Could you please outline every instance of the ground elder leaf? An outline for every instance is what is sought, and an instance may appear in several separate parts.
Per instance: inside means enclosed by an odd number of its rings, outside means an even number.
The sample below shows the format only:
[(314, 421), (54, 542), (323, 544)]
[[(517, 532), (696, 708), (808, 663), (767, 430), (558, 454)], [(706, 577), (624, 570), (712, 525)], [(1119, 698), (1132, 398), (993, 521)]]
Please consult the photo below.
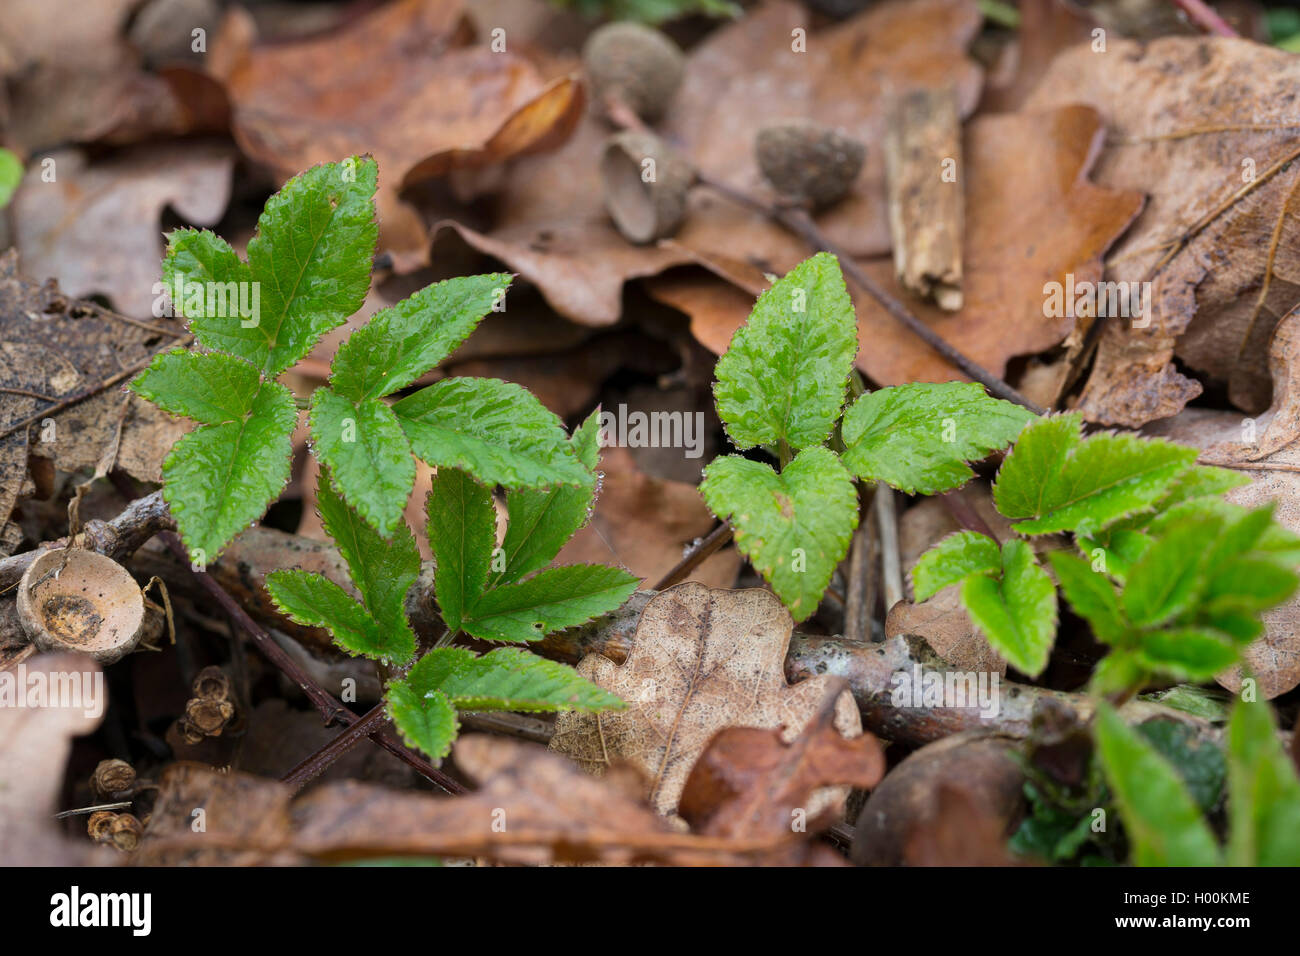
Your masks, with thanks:
[(188, 417), (202, 424), (219, 424), (239, 420), (251, 410), (254, 397), (258, 394), (260, 383), (258, 371), (246, 361), (219, 353), (202, 353), (184, 349), (177, 349), (159, 354), (130, 384), (131, 389), (169, 413)]
[(1018, 405), (989, 397), (978, 383), (949, 382), (936, 384), (916, 383), (881, 389), (862, 396), (844, 414), (842, 436), (846, 449), (842, 457), (849, 470), (861, 479), (882, 481), (906, 493), (932, 495), (958, 487), (974, 476), (967, 462), (979, 460), (1009, 444), (1034, 415)]
[(1300, 866), (1300, 784), (1293, 764), (1278, 740), (1276, 723), (1269, 705), (1262, 701), (1247, 702), (1238, 700), (1229, 721), (1227, 738), (1229, 813), (1228, 864), (1238, 866)]
[(480, 656), (467, 649), (449, 647), (433, 649), (419, 660), (407, 676), (407, 682), (420, 696), (438, 689), (460, 710), (498, 710), (528, 712), (577, 710), (586, 711), (621, 709), (626, 705), (620, 698), (578, 675), (573, 668), (515, 648), (500, 648)]
[(741, 449), (784, 442), (795, 450), (818, 445), (827, 439), (842, 407), (857, 342), (856, 317), (837, 259), (828, 253), (819, 253), (799, 264), (758, 298), (747, 323), (734, 334), (727, 351), (716, 364), (714, 392), (717, 410), (734, 444)]
[(700, 490), (712, 511), (734, 525), (736, 545), (781, 598), (797, 623), (807, 618), (816, 608), (836, 566), (843, 559), (858, 520), (857, 496), (850, 475), (834, 453), (820, 446), (802, 450), (779, 475), (767, 465), (732, 455), (715, 459), (706, 469)]
[(447, 756), (459, 732), (459, 724), (455, 708), (445, 694), (435, 690), (425, 694), (417, 694), (404, 680), (393, 680), (388, 686), (386, 698), (390, 717), (407, 744), (423, 752), (436, 762)]
[(924, 601), (946, 587), (960, 582), (972, 574), (998, 574), (1001, 570), (1001, 557), (997, 542), (985, 535), (974, 532), (959, 532), (946, 537), (923, 554), (913, 570), (914, 597), (917, 602)]
[(363, 606), (332, 581), (319, 574), (298, 569), (272, 571), (266, 578), (266, 587), (278, 607), (296, 623), (328, 628), (337, 644), (352, 654), (378, 658), (386, 656), (386, 648), (377, 624)]
[(464, 631), (482, 640), (518, 642), (534, 641), (557, 630), (580, 625), (620, 607), (636, 588), (639, 579), (626, 571), (600, 565), (577, 564), (549, 568), (519, 583), (502, 585), (487, 592), (477, 599), (461, 625)]
[(522, 386), (490, 378), (449, 378), (431, 385), (399, 401), (392, 407), (417, 456), (434, 467), (448, 466), (468, 471), (487, 484), (499, 484), (509, 488), (590, 483), (590, 472), (574, 455), (559, 419)]
[(378, 399), (369, 398), (356, 402), (327, 388), (319, 388), (313, 395), (310, 420), (314, 454), (328, 469), (334, 487), (353, 508), (385, 537), (391, 535), (399, 522), (415, 481), (415, 466), (407, 439), (390, 407)]
[(1010, 664), (1031, 677), (1040, 674), (1046, 666), (1056, 631), (1057, 617), (1056, 591), (1051, 579), (1035, 560), (1032, 548), (1024, 541), (1013, 539), (1003, 544), (1001, 576), (996, 578), (978, 574), (966, 577), (962, 587), (962, 601), (973, 621), (985, 635), (991, 644)]
[(178, 441), (163, 464), (164, 495), (187, 549), (199, 555), (200, 564), (210, 561), (241, 531), (263, 516), (269, 503), (281, 493), (290, 476), (291, 434), (298, 415), (287, 388), (274, 382), (262, 382), (254, 394), (245, 419), (201, 426)]
[(1096, 639), (1114, 645), (1123, 639), (1128, 630), (1115, 590), (1106, 574), (1092, 570), (1090, 563), (1066, 551), (1055, 551), (1048, 555), (1062, 592), (1075, 613), (1087, 620)]
[(484, 591), (496, 541), (496, 514), (490, 490), (464, 472), (450, 468), (441, 468), (434, 477), (427, 503), (429, 540), (436, 560), (435, 591), (444, 622), (452, 632), (459, 630), (469, 609)]
[(497, 273), (454, 278), (428, 285), (397, 304), (376, 313), (365, 326), (353, 333), (340, 347), (333, 362), (330, 383), (337, 392), (359, 402), (368, 398), (381, 398), (407, 386), (441, 362), (462, 343), (499, 300), (511, 282), (510, 274)]

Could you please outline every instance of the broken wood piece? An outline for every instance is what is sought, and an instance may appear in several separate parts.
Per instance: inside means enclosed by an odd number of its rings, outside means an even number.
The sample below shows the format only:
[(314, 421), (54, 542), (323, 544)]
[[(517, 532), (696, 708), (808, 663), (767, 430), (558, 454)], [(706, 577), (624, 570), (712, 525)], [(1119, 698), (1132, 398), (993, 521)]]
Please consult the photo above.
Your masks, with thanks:
[(954, 312), (962, 307), (964, 209), (963, 190), (959, 178), (961, 167), (961, 126), (955, 89), (915, 89), (900, 96), (889, 111), (884, 148), (888, 205), (895, 269), (901, 285), (918, 296), (932, 299), (943, 309)]

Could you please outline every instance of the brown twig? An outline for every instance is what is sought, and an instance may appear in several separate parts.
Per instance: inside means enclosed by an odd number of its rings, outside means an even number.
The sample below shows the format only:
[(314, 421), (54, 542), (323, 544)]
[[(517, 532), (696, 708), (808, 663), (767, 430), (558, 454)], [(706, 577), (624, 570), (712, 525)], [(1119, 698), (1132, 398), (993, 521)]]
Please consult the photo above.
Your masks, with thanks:
[(1189, 20), (1206, 32), (1215, 35), (1225, 37), (1239, 37), (1238, 33), (1213, 10), (1201, 0), (1172, 0), (1172, 2), (1186, 14)]
[(56, 401), (48, 398), (43, 399), (54, 403), (45, 408), (13, 423), (0, 427), (0, 438), (4, 438), (49, 416), (55, 414), (98, 394), (145, 368), (156, 356), (152, 354), (134, 363), (91, 387), (61, 398)]
[(699, 542), (672, 568), (655, 584), (655, 590), (661, 590), (680, 582), (706, 559), (728, 543), (732, 537), (733, 529), (730, 522), (724, 521)]
[(381, 702), (322, 748), (307, 757), (280, 779), (296, 791), (318, 776), (363, 738), (378, 731), (387, 719), (385, 705)]

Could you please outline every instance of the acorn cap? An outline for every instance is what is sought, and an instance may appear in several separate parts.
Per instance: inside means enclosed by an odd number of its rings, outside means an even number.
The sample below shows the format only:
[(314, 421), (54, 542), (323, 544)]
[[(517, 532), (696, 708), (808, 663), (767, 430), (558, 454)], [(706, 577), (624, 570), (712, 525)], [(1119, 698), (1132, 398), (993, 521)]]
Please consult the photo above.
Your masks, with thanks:
[(685, 217), (689, 190), (695, 178), (692, 166), (655, 135), (634, 131), (626, 131), (607, 138), (600, 164), (605, 206), (621, 234), (630, 242), (644, 244), (671, 234)]
[(865, 147), (859, 142), (833, 129), (811, 122), (799, 121), (766, 127), (759, 132), (756, 141), (756, 153), (760, 170), (777, 191), (787, 197), (821, 206), (832, 204), (848, 193), (862, 166), (865, 156)]
[(139, 586), (124, 567), (104, 555), (80, 548), (47, 550), (29, 566), (19, 583), (16, 605), (21, 625), (38, 649), (44, 651), (75, 651), (89, 654), (101, 664), (115, 663), (139, 644), (145, 617), (144, 601)]
[(622, 101), (644, 120), (651, 121), (663, 115), (681, 83), (684, 71), (684, 56), (674, 42), (660, 31), (643, 25), (629, 22), (618, 22), (602, 26), (591, 34), (583, 48), (583, 64), (596, 101), (602, 103), (611, 98)]

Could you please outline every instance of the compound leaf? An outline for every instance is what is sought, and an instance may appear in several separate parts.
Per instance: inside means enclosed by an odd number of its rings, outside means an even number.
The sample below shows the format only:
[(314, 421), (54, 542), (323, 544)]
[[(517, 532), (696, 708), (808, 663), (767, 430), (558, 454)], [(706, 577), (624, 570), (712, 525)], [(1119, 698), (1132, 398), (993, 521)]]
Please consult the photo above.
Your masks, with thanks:
[(636, 588), (639, 579), (624, 570), (598, 565), (578, 564), (549, 568), (519, 583), (502, 585), (491, 590), (479, 597), (460, 625), (468, 634), (483, 640), (518, 642), (535, 641), (554, 631), (583, 624), (622, 605)]
[(459, 724), (455, 708), (447, 696), (437, 689), (424, 694), (417, 693), (403, 680), (393, 680), (388, 686), (386, 698), (390, 717), (408, 745), (422, 751), (435, 761), (439, 761), (450, 752), (451, 745), (459, 733)]
[(1056, 631), (1057, 615), (1056, 591), (1051, 579), (1035, 560), (1032, 548), (1021, 539), (1011, 539), (1003, 545), (1001, 557), (1001, 576), (996, 578), (980, 574), (968, 575), (962, 586), (962, 601), (973, 621), (987, 637), (991, 645), (1012, 665), (1029, 676), (1037, 676), (1046, 666)]
[(337, 644), (352, 654), (383, 658), (387, 649), (377, 624), (363, 606), (332, 581), (320, 574), (299, 569), (275, 570), (266, 576), (266, 586), (277, 606), (296, 623), (328, 628)]
[(429, 540), (436, 560), (435, 591), (444, 622), (453, 633), (461, 628), (467, 611), (484, 591), (496, 541), (496, 514), (490, 490), (462, 471), (450, 468), (440, 468), (434, 478), (427, 502)]
[(467, 649), (448, 647), (431, 650), (414, 665), (406, 680), (416, 693), (422, 696), (434, 690), (441, 691), (458, 710), (499, 710), (531, 712), (570, 710), (591, 711), (622, 709), (626, 706), (619, 697), (579, 676), (573, 668), (515, 648), (499, 648), (481, 656)]
[(944, 588), (962, 581), (971, 574), (984, 574), (997, 575), (1001, 570), (1001, 557), (998, 543), (986, 535), (970, 531), (951, 534), (924, 553), (918, 561), (913, 571), (914, 597), (917, 602), (924, 601)]

